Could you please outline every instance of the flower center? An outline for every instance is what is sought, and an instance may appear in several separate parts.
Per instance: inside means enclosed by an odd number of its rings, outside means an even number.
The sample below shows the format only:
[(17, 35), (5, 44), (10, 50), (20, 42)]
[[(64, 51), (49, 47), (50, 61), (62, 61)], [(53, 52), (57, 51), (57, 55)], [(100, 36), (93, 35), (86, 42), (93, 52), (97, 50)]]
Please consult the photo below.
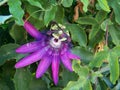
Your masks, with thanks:
[(60, 48), (62, 42), (61, 41), (61, 40), (54, 38), (53, 37), (50, 41), (50, 45), (54, 48)]

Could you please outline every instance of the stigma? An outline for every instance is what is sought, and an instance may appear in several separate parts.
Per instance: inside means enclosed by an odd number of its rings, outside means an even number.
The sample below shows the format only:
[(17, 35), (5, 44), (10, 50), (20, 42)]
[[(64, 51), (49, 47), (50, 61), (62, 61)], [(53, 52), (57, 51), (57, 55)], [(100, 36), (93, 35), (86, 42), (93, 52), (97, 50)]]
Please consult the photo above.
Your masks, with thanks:
[(53, 38), (50, 39), (50, 43), (51, 47), (56, 48), (60, 48), (62, 43), (63, 42), (59, 39), (53, 37)]

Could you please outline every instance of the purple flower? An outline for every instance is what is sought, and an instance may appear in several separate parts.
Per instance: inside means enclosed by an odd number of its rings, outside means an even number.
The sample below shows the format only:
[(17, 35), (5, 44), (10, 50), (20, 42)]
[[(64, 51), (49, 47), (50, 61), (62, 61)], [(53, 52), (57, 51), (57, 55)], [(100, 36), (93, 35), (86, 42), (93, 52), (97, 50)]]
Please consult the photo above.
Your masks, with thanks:
[[(39, 32), (36, 28), (27, 21), (24, 23), (24, 27), (29, 34), (37, 40), (26, 44), (25, 44), (18, 48), (16, 50), (17, 53), (27, 53), (31, 54), (23, 58), (18, 62), (16, 63), (15, 68), (21, 68), (36, 62), (39, 61), (38, 67), (36, 73), (36, 78), (40, 78), (47, 70), (50, 65), (51, 65), (52, 71), (52, 75), (55, 85), (58, 83), (58, 77), (60, 61), (61, 60), (64, 65), (69, 71), (73, 71), (72, 66), (71, 60), (74, 59), (78, 60), (80, 59), (79, 56), (77, 56), (71, 53), (70, 48), (70, 38), (68, 34), (63, 30), (65, 28), (63, 27), (55, 27), (43, 34)], [(55, 29), (56, 28), (58, 29)]]

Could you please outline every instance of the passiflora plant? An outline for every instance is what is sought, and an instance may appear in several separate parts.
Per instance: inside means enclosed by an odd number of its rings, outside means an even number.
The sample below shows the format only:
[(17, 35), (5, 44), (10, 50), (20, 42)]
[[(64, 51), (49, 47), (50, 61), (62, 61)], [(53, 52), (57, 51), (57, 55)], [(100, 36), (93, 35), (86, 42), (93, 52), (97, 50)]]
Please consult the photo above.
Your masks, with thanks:
[(120, 88), (119, 68), (120, 46), (120, 0), (0, 0), (0, 90), (119, 90)]

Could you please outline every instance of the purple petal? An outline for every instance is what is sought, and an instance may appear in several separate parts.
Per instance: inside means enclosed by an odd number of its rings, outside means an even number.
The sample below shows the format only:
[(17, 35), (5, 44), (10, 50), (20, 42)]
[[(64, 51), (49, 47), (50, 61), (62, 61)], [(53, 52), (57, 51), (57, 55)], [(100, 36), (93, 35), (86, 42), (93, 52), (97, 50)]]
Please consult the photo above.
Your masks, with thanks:
[(68, 70), (73, 71), (72, 66), (71, 60), (68, 58), (66, 54), (65, 54), (61, 56), (61, 60), (64, 65)]
[(37, 69), (36, 74), (36, 78), (38, 78), (42, 76), (47, 70), (51, 63), (51, 57), (50, 56), (47, 56), (43, 57), (43, 58), (40, 62)]
[(26, 53), (30, 53), (35, 51), (43, 47), (45, 45), (39, 44), (43, 42), (37, 41), (33, 42), (31, 42), (23, 45), (16, 49), (16, 52), (19, 53), (24, 53), (22, 54)]
[(47, 53), (48, 55), (52, 55), (53, 54), (53, 50), (55, 49), (51, 48), (50, 48)]
[(55, 85), (57, 85), (58, 81), (59, 68), (60, 60), (59, 56), (57, 55), (53, 55), (52, 62), (52, 75)]
[(66, 53), (68, 49), (68, 45), (66, 44), (64, 44), (61, 49), (61, 53), (60, 54), (62, 55)]
[(29, 34), (33, 37), (37, 39), (41, 39), (43, 36), (34, 26), (27, 21), (26, 22), (25, 20), (24, 27)]
[(24, 67), (33, 63), (41, 59), (45, 53), (46, 53), (49, 48), (50, 47), (45, 46), (47, 47), (42, 48), (44, 49), (39, 49), (39, 50), (29, 55), (22, 59), (18, 62), (15, 64), (15, 68), (19, 68)]
[(74, 54), (73, 54), (69, 51), (68, 50), (67, 55), (70, 59), (73, 59), (80, 60), (80, 57)]

